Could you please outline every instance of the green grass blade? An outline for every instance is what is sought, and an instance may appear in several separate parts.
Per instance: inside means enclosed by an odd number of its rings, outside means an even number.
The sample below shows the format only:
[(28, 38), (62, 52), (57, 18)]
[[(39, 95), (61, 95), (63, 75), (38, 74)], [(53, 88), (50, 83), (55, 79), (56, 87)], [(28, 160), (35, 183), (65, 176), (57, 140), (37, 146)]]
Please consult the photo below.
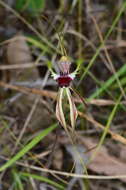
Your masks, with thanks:
[(89, 63), (86, 69), (85, 70), (85, 71), (81, 77), (80, 81), (83, 79), (87, 72), (91, 67), (99, 54), (101, 50), (102, 47), (103, 49), (104, 45), (104, 44), (107, 39), (110, 35), (115, 27), (120, 17), (125, 10), (126, 8), (126, 1), (123, 2), (125, 3), (123, 3), (121, 8), (120, 8), (118, 13), (112, 24), (105, 37), (104, 40), (98, 48), (96, 52)]
[[(124, 75), (120, 80), (121, 85), (125, 87), (126, 83), (126, 79)], [(119, 88), (117, 83), (115, 83), (114, 85), (113, 83), (112, 89), (118, 89)]]
[(56, 124), (44, 130), (37, 136), (25, 146), (24, 147), (24, 148), (19, 151), (16, 155), (9, 160), (2, 166), (0, 168), (0, 172), (4, 170), (9, 167), (22, 157), (24, 155), (38, 143), (47, 135), (58, 126)]
[(117, 110), (118, 106), (120, 103), (122, 96), (122, 94), (121, 94), (118, 99), (114, 107), (111, 112), (109, 118), (108, 116), (108, 120), (105, 128), (99, 142), (97, 147), (93, 154), (93, 155), (90, 160), (91, 162), (99, 150), (103, 143), (107, 134), (110, 127), (110, 125), (114, 117)]
[(53, 51), (51, 50), (52, 49), (47, 46), (48, 45), (43, 44), (42, 40), (41, 42), (36, 39), (32, 38), (34, 37), (27, 36), (26, 38), (28, 42), (32, 44), (38, 48), (39, 48), (43, 51), (47, 52), (51, 54), (53, 54)]
[(21, 172), (21, 175), (24, 177), (30, 177), (39, 181), (41, 181), (49, 184), (54, 186), (59, 189), (63, 189), (62, 190), (66, 188), (62, 185), (60, 184), (58, 184), (58, 183), (51, 180), (45, 177), (36, 175), (34, 174), (23, 172)]
[(16, 170), (13, 170), (12, 172), (14, 179), (15, 186), (19, 189), (17, 190), (24, 190), (23, 184), (21, 180), (21, 176), (19, 174)]
[(109, 88), (112, 84), (116, 79), (116, 78), (122, 76), (125, 72), (126, 74), (126, 64), (124, 64), (118, 71), (116, 74), (117, 75), (114, 75), (107, 80), (103, 85), (102, 87), (97, 89), (88, 99), (88, 101), (92, 100), (92, 99), (97, 97), (97, 96), (101, 95), (101, 93), (108, 89), (108, 86)]

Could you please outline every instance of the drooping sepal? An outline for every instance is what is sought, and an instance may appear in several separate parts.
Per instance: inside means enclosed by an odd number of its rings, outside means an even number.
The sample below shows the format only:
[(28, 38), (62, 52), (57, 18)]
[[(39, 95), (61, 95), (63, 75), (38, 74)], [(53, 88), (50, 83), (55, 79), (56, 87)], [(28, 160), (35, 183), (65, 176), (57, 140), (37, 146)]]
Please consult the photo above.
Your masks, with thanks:
[(69, 88), (66, 88), (66, 91), (69, 103), (70, 110), (70, 114), (71, 126), (73, 130), (75, 129), (75, 125), (78, 114), (74, 101)]

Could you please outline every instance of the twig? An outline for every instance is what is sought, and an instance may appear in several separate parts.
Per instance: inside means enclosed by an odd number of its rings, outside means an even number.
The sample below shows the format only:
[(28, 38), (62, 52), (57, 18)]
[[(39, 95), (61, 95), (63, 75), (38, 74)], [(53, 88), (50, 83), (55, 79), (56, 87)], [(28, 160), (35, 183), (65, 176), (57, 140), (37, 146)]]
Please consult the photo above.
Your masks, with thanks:
[[(54, 170), (44, 168), (31, 165), (22, 163), (23, 162), (19, 162), (17, 161), (16, 163), (21, 166), (38, 171), (44, 172), (52, 174), (56, 174), (68, 177), (73, 177), (87, 179), (101, 179), (99, 180), (103, 179), (107, 179), (105, 180), (112, 179), (121, 179), (126, 178), (126, 175), (118, 175), (112, 176), (96, 175), (89, 175), (77, 174), (65, 172)], [(2, 156), (0, 156), (1, 159), (6, 160), (10, 160)]]
[[(87, 115), (81, 112), (78, 112), (79, 115), (84, 118), (90, 122), (94, 124), (95, 127), (98, 127), (102, 129), (103, 131), (105, 128), (105, 126), (95, 120), (91, 115)], [(110, 130), (108, 130), (108, 132), (114, 140), (118, 141), (124, 144), (126, 144), (126, 138), (125, 138), (122, 136), (118, 134), (113, 132)]]

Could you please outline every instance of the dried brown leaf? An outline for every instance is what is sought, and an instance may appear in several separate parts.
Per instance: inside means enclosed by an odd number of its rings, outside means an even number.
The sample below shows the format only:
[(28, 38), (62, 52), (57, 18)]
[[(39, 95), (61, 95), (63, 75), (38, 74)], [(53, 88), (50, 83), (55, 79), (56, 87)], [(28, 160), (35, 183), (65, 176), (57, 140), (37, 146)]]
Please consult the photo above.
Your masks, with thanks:
[(33, 61), (32, 60), (31, 54), (28, 46), (23, 35), (19, 34), (18, 34), (14, 37), (16, 37), (15, 40), (11, 41), (8, 45), (7, 48), (7, 52), (6, 54), (8, 63), (11, 64), (21, 64), (29, 62)]
[[(94, 159), (90, 164), (89, 162), (88, 168), (93, 171), (100, 174), (111, 175), (126, 175), (126, 165), (124, 161), (123, 163), (121, 159), (109, 154), (106, 147), (104, 146), (102, 146), (99, 151), (96, 155)], [(84, 143), (87, 147), (88, 149), (98, 144), (95, 142), (90, 138), (85, 138)], [(89, 151), (90, 157), (93, 153), (93, 151), (92, 150), (90, 153)], [(126, 179), (120, 179), (122, 180), (126, 182)]]

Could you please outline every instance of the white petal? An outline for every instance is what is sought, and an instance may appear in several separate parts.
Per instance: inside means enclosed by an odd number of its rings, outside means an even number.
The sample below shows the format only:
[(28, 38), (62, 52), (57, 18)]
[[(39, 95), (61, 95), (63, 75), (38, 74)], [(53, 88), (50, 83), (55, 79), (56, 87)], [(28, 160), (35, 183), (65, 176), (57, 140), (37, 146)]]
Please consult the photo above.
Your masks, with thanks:
[(76, 74), (75, 72), (72, 73), (68, 75), (72, 80), (75, 78)]

